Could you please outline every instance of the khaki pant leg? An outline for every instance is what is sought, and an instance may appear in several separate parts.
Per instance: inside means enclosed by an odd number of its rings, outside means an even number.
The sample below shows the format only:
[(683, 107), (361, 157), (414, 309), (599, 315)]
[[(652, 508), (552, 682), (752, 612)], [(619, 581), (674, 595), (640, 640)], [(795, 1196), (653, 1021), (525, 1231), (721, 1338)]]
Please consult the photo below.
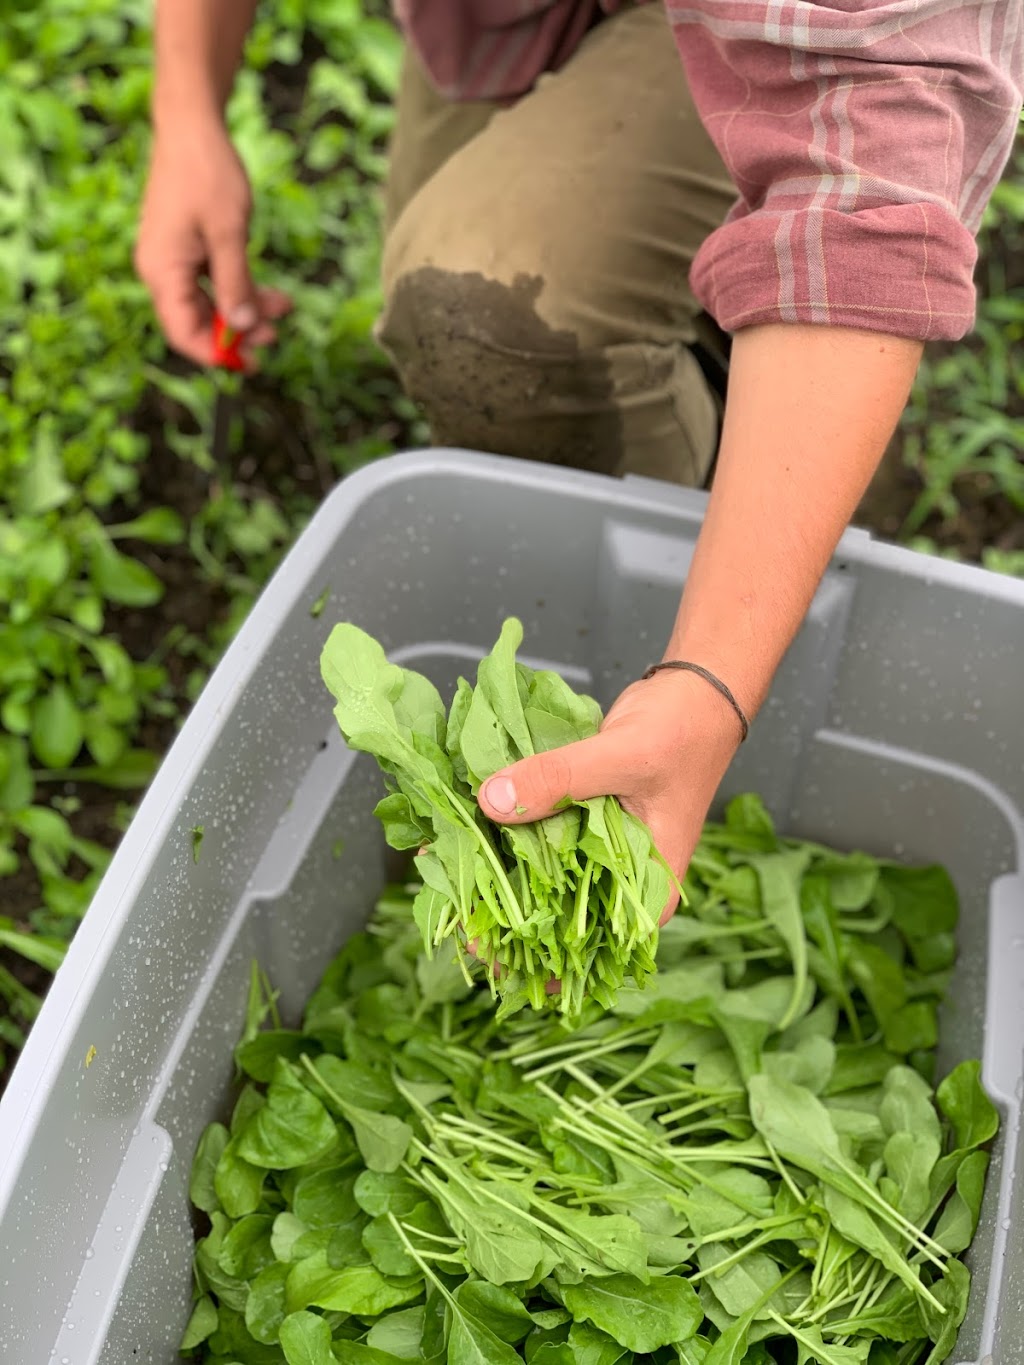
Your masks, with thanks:
[(702, 482), (717, 441), (717, 406), (692, 352), (699, 309), (687, 283), (688, 267), (700, 243), (719, 223), (736, 195), (695, 111), (664, 10), (652, 3), (620, 12), (592, 30), (570, 62), (511, 107), (491, 112), (481, 130), (448, 157), (408, 200), (387, 237), (384, 260), (385, 310), (378, 331), (410, 394), (423, 406), (436, 442), (579, 466), (611, 474), (638, 473), (689, 484)]
[(406, 47), (396, 103), (396, 122), (389, 149), (389, 164), (384, 207), (386, 232), (390, 232), (405, 206), (431, 177), (436, 174), (450, 157), (484, 129), (500, 105), (489, 102), (454, 102), (443, 99), (429, 83), (412, 49)]

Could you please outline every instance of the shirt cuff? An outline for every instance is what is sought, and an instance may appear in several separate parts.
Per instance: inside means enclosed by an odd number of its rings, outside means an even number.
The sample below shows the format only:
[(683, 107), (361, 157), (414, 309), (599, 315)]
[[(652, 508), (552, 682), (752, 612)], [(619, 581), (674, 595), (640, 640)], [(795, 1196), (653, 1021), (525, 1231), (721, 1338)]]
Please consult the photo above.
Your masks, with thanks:
[(711, 235), (698, 252), (691, 269), (690, 284), (702, 307), (728, 332), (769, 323), (805, 323), (848, 327), (925, 341), (960, 339), (973, 327), (976, 305), (973, 271), (977, 255), (975, 239), (949, 209), (933, 203), (913, 203), (845, 213), (832, 209), (811, 207), (780, 213), (758, 211), (735, 217)]

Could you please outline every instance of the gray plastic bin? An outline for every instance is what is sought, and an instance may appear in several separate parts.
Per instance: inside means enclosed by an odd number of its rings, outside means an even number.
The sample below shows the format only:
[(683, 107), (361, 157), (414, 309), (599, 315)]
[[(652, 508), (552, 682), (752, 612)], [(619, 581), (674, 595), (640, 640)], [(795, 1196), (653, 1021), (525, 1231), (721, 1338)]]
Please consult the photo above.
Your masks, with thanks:
[[(379, 636), (397, 660), (425, 669), (445, 689), (491, 645), (506, 613), (524, 619), (529, 661), (554, 667), (607, 703), (658, 654), (670, 625), (705, 506), (704, 496), (637, 479), (621, 482), (464, 453), (442, 451), (381, 461), (346, 481), (327, 501), (267, 589), (201, 697), (141, 806), (60, 971), (0, 1107), (0, 1360), (6, 1365), (170, 1363), (189, 1311), (192, 1234), (187, 1196), (189, 1166), (200, 1129), (225, 1110), (252, 957), (266, 965), (293, 1019), (342, 940), (363, 922), (384, 877), (386, 848), (371, 812), (380, 783), (372, 761), (344, 750), (319, 676), (318, 655), (331, 624), (350, 618)], [(891, 548), (849, 532), (721, 794), (757, 789), (786, 830), (888, 855), (947, 864), (962, 894), (961, 958), (943, 1028), (943, 1064), (982, 1054), (985, 1082), (1002, 1109), (1003, 1127), (972, 1259), (976, 1283), (956, 1360), (1024, 1362), (1024, 1222), (1020, 1109), (1024, 1085), (1024, 736), (1024, 583)], [(321, 617), (310, 612), (325, 588), (330, 592)], [(205, 827), (198, 863), (191, 831)]]

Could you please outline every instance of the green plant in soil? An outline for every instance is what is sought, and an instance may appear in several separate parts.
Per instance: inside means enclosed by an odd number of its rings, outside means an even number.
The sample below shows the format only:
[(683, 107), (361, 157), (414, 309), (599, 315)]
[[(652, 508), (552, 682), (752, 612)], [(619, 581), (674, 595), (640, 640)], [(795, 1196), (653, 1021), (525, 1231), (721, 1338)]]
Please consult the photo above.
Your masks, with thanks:
[(543, 1365), (639, 1363), (861, 1365), (879, 1361), (936, 1365), (952, 1351), (971, 1281), (961, 1258), (976, 1230), (997, 1114), (981, 1087), (977, 1062), (964, 1062), (934, 1085), (935, 1010), (952, 963), (956, 894), (941, 868), (914, 869), (777, 836), (757, 797), (733, 801), (721, 826), (708, 826), (686, 881), (690, 905), (663, 929), (656, 976), (622, 988), (610, 1010), (591, 999), (576, 1018), (530, 1009), (502, 1018), (489, 991), (466, 980), (450, 938), (428, 956), (412, 916), (418, 886), (388, 888), (370, 922), (330, 964), (297, 1029), (283, 1027), (269, 984), (255, 968), (244, 1035), (234, 1054), (244, 1082), (228, 1120), (204, 1131), (192, 1168), (190, 1196), (203, 1217), (195, 1258), (195, 1300), (181, 1349), (203, 1362), (391, 1362), (405, 1360)]
[(1024, 504), (1024, 274), (1024, 136), (1004, 178), (992, 197), (979, 241), (979, 303), (976, 329), (962, 344), (932, 348), (926, 355), (901, 425), (900, 456), (910, 475), (893, 527), (917, 549), (980, 559), (988, 569), (1024, 575), (1024, 536), (1021, 531)]
[[(307, 516), (338, 473), (386, 449), (395, 388), (374, 356), (368, 332), (378, 307), (376, 194), (400, 52), (394, 27), (355, 4), (294, 0), (261, 10), (229, 115), (257, 199), (252, 240), (261, 273), (293, 291), (297, 308), (259, 382), (194, 371), (168, 355), (131, 261), (150, 138), (151, 5), (140, 0), (67, 0), (45, 12), (15, 4), (0, 38), (0, 590), (0, 902), (16, 916), (0, 930), (0, 1042), (16, 1049), (38, 1005), (38, 982), (57, 962), (91, 894), (117, 828), (117, 794), (144, 786), (180, 715)], [(213, 468), (209, 452), (215, 398), (222, 391), (236, 403), (229, 463)], [(176, 620), (179, 604), (199, 596), (209, 601), (202, 623), (189, 628)], [(191, 489), (186, 502), (162, 506), (163, 483)], [(82, 802), (95, 807), (101, 786), (110, 791), (106, 826)], [(163, 480), (150, 469), (177, 464), (183, 472)]]

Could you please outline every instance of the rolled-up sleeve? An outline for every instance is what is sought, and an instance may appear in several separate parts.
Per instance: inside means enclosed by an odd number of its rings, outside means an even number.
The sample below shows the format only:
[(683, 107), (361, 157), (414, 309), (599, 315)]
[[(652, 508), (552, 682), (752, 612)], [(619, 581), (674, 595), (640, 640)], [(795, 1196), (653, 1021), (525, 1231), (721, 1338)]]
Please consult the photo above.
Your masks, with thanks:
[(1024, 85), (1024, 6), (1020, 0), (741, 0), (668, 0), (667, 7), (696, 104), (736, 184), (740, 198), (722, 227), (708, 238), (692, 265), (691, 283), (699, 300), (727, 332), (774, 321), (855, 327), (924, 340), (961, 338), (974, 323), (976, 234), (985, 206), (1012, 150)]

